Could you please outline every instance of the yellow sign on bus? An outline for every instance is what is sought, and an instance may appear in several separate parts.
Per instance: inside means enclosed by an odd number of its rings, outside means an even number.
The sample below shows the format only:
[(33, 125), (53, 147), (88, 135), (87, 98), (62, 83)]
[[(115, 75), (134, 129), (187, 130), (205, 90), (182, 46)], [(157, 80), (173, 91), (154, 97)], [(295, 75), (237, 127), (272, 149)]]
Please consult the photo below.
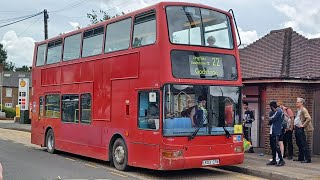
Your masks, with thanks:
[(235, 134), (239, 134), (243, 132), (242, 129), (242, 125), (234, 125), (234, 132)]

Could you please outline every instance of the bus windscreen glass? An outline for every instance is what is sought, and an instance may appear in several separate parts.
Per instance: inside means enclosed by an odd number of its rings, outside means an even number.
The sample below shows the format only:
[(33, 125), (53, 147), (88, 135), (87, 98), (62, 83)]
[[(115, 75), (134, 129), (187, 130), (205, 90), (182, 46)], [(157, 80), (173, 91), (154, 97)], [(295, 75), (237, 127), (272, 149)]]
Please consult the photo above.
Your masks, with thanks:
[(200, 46), (204, 46), (227, 49), (233, 49), (233, 41), (232, 34), (229, 17), (227, 15), (217, 11), (206, 9), (194, 7), (180, 6), (168, 6), (166, 9), (169, 32), (170, 41), (175, 44), (192, 45)]

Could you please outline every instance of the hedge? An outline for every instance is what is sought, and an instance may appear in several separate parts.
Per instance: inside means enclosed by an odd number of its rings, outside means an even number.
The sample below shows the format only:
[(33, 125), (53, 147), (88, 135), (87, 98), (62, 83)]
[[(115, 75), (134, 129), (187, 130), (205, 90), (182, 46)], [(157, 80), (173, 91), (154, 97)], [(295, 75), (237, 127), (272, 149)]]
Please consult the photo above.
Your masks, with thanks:
[(13, 108), (9, 108), (2, 106), (2, 111), (6, 113), (6, 118), (14, 118), (16, 115), (16, 110)]

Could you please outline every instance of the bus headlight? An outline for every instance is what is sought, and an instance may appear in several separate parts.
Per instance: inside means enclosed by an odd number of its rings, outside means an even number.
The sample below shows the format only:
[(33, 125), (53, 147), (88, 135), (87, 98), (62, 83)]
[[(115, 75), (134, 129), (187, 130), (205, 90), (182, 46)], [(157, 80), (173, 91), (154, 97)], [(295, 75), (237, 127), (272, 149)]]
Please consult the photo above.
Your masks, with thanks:
[(239, 146), (238, 146), (234, 148), (234, 152), (236, 153), (240, 153), (243, 152), (243, 147)]

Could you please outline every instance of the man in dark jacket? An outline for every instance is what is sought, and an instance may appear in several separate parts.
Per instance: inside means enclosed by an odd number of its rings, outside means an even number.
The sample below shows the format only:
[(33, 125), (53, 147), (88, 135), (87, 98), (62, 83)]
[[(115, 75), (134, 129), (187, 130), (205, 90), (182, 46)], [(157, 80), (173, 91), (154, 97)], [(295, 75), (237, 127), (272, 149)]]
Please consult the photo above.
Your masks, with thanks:
[[(276, 102), (275, 101), (271, 101), (270, 103), (271, 113), (270, 111), (269, 116), (270, 134), (270, 144), (272, 151), (272, 161), (268, 162), (267, 165), (271, 165), (282, 166), (286, 163), (285, 162), (283, 159), (280, 148), (279, 143), (280, 138), (283, 136), (282, 125), (283, 117), (281, 108), (278, 107)], [(277, 165), (276, 158), (276, 152), (278, 155), (280, 160), (278, 164)]]

